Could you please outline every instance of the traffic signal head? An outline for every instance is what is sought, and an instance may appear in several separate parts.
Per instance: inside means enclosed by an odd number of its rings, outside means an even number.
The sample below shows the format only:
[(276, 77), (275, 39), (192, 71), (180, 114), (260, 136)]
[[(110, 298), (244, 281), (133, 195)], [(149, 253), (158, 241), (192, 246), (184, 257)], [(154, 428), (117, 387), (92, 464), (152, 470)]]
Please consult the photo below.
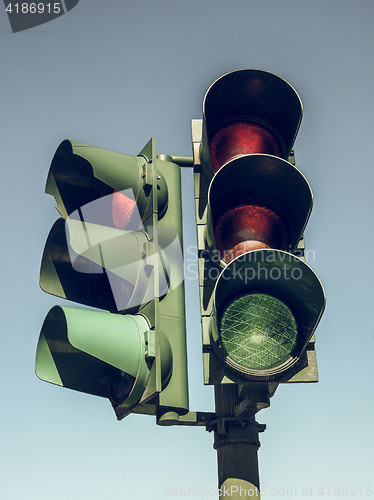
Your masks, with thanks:
[(110, 400), (119, 419), (131, 412), (145, 413), (160, 416), (171, 410), (181, 415), (188, 411), (187, 369), (184, 306), (180, 174), (179, 166), (166, 159), (156, 158), (155, 143), (153, 138), (137, 156), (124, 155), (74, 142), (65, 141), (59, 146), (52, 162), (47, 181), (46, 192), (53, 195), (62, 218), (56, 221), (48, 237), (42, 260), (40, 282), (43, 290), (66, 299), (110, 312), (96, 311), (57, 306), (50, 311), (43, 325), (36, 354), (36, 374), (44, 380), (76, 390), (106, 397)]
[(312, 207), (312, 193), (309, 185), (304, 176), (290, 163), (280, 158), (263, 154), (252, 154), (239, 157), (231, 160), (216, 173), (209, 186), (206, 236), (208, 248), (217, 250), (226, 263), (241, 253), (259, 248), (273, 248), (283, 250), (294, 250), (299, 241)]
[(325, 305), (324, 291), (318, 278), (302, 258), (301, 244), (304, 230), (312, 208), (313, 196), (308, 182), (294, 164), (292, 147), (302, 118), (302, 105), (298, 94), (285, 80), (268, 72), (248, 69), (228, 73), (217, 80), (208, 90), (204, 100), (203, 119), (200, 131), (196, 123), (193, 128), (193, 141), (195, 145), (195, 185), (199, 256), (199, 269), (203, 333), (205, 382), (215, 384), (224, 382), (245, 383), (255, 382), (276, 384), (288, 380), (306, 366), (306, 353)]
[[(153, 284), (148, 275), (143, 260), (148, 246), (152, 245), (153, 215), (153, 198), (150, 190), (151, 186), (146, 184), (147, 160), (142, 156), (129, 156), (69, 141), (63, 141), (55, 153), (47, 179), (46, 192), (54, 196), (58, 204), (57, 208), (63, 218), (56, 221), (48, 238), (42, 260), (40, 283), (44, 291), (79, 303), (115, 312), (136, 310), (143, 301), (148, 286), (152, 289)], [(162, 218), (168, 206), (168, 192), (165, 178), (157, 171), (157, 220)], [(165, 293), (166, 283), (160, 283), (160, 292)], [(166, 281), (165, 273), (160, 272), (160, 279)], [(161, 258), (162, 250), (158, 248), (155, 253)]]
[(281, 381), (298, 363), (308, 344), (319, 320), (324, 303), (324, 294), (320, 282), (315, 274), (305, 262), (290, 253), (265, 249), (258, 249), (242, 254), (227, 265), (217, 280), (213, 295), (212, 313), (210, 331), (214, 353), (219, 357), (229, 373), (245, 381)]
[[(115, 404), (125, 403), (130, 410), (139, 400), (149, 377), (151, 367), (155, 357), (155, 335), (145, 317), (141, 315), (124, 315), (66, 307), (56, 306), (50, 310), (43, 324), (37, 350), (36, 371), (39, 378), (75, 390), (108, 398)], [(163, 388), (170, 378), (172, 366), (172, 354), (170, 345), (164, 335), (160, 333), (162, 341), (161, 358), (162, 380)]]
[(247, 69), (232, 72), (222, 76), (211, 85), (206, 94), (203, 105), (203, 136), (201, 154), (203, 168), (207, 171), (216, 172), (229, 160), (239, 155), (257, 153), (263, 153), (287, 159), (291, 151), (302, 117), (302, 103), (296, 91), (283, 79), (271, 73), (259, 70)]

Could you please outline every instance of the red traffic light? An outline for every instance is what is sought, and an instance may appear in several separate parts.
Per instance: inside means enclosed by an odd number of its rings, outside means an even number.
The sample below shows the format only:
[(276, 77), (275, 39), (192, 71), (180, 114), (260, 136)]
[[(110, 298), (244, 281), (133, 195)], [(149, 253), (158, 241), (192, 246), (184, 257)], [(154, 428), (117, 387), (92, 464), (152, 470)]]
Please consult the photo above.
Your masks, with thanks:
[(211, 175), (219, 170), (228, 161), (240, 155), (258, 153), (273, 155), (287, 159), (291, 151), (302, 117), (302, 104), (300, 98), (294, 88), (285, 80), (269, 72), (253, 69), (247, 69), (232, 72), (222, 76), (213, 83), (205, 95), (203, 106), (203, 135), (201, 157), (204, 170), (207, 174)]
[(217, 248), (222, 255), (224, 255), (223, 259), (227, 264), (234, 258), (243, 253), (256, 249), (275, 248), (283, 250), (287, 250), (289, 243), (289, 236), (286, 226), (280, 217), (272, 210), (264, 206), (249, 204), (232, 208), (222, 215), (215, 226), (215, 239)]
[[(204, 98), (202, 129), (193, 126), (194, 151), (199, 147), (200, 156), (195, 163), (195, 190), (198, 238), (205, 383), (277, 383), (286, 381), (307, 366), (309, 358), (306, 352), (325, 305), (324, 291), (319, 279), (304, 261), (293, 254), (297, 250), (313, 205), (313, 195), (309, 184), (304, 176), (289, 160), (302, 117), (302, 103), (297, 93), (287, 81), (271, 73), (255, 69), (245, 69), (228, 73), (217, 79), (209, 88)], [(269, 394), (274, 393), (275, 387), (269, 387)]]
[(282, 156), (282, 147), (277, 137), (266, 128), (260, 124), (243, 122), (236, 122), (220, 127), (214, 134), (211, 139), (209, 147), (212, 164), (215, 173), (228, 161), (240, 155), (258, 153), (270, 154), (276, 156)]
[(113, 220), (115, 227), (121, 229), (125, 229), (133, 214), (137, 206), (136, 201), (131, 198), (123, 193), (119, 191), (114, 190), (112, 197), (112, 212)]
[(311, 211), (313, 200), (312, 191), (305, 177), (295, 166), (285, 160), (275, 156), (260, 154), (251, 154), (232, 159), (217, 172), (210, 183), (208, 194), (208, 222), (205, 233), (208, 249), (216, 248), (222, 260), (227, 263), (242, 253), (253, 250), (269, 248), (292, 252), (297, 246)]

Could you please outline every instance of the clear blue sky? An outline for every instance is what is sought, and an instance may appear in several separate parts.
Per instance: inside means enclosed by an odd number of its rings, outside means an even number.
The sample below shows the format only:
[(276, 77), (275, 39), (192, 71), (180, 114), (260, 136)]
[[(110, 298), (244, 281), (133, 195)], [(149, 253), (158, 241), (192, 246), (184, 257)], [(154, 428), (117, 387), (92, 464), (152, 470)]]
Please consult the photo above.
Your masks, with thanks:
[[(48, 231), (58, 216), (53, 198), (44, 194), (45, 181), (53, 153), (62, 139), (67, 138), (134, 155), (155, 135), (159, 153), (191, 155), (190, 119), (202, 117), (202, 99), (207, 88), (219, 76), (231, 70), (249, 67), (272, 71), (289, 81), (303, 98), (304, 116), (295, 147), (297, 165), (311, 183), (316, 202), (305, 234), (307, 247), (316, 255), (310, 264), (324, 283), (328, 305), (316, 335), (320, 383), (312, 385), (282, 385), (272, 399), (270, 408), (259, 413), (257, 420), (267, 425), (259, 452), (261, 487), (267, 497), (318, 498), (343, 496), (343, 487), (356, 488), (356, 497), (365, 497), (370, 485), (374, 496), (374, 434), (372, 428), (374, 413), (374, 328), (372, 313), (374, 305), (372, 255), (374, 245), (373, 216), (374, 68), (374, 2), (370, 0), (167, 0), (151, 1), (81, 0), (74, 9), (53, 22), (13, 35), (4, 10), (0, 10), (1, 170), (1, 226), (2, 244), (0, 385), (2, 398), (0, 418), (1, 428), (0, 495), (3, 500), (165, 499), (171, 488), (193, 492), (217, 488), (216, 453), (212, 448), (213, 436), (201, 428), (159, 428), (152, 417), (133, 415), (118, 423), (108, 401), (41, 383), (34, 374), (35, 350), (42, 322), (51, 305), (64, 302), (39, 290), (38, 282), (40, 261)], [(212, 387), (203, 387), (197, 282), (187, 275), (187, 294), (190, 400), (191, 410), (213, 410)], [(196, 246), (191, 170), (183, 173), (185, 245)]]

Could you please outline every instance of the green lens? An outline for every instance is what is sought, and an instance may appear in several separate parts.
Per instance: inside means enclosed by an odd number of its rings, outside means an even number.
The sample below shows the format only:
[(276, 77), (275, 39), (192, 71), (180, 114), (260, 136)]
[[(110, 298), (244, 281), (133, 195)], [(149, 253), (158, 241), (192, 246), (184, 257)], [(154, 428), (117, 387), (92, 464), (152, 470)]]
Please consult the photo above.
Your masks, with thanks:
[(287, 360), (296, 346), (298, 333), (296, 320), (290, 309), (279, 299), (271, 295), (254, 293), (240, 296), (228, 303), (220, 318), (220, 334), (223, 348), (231, 359), (247, 369), (264, 370), (277, 366)]

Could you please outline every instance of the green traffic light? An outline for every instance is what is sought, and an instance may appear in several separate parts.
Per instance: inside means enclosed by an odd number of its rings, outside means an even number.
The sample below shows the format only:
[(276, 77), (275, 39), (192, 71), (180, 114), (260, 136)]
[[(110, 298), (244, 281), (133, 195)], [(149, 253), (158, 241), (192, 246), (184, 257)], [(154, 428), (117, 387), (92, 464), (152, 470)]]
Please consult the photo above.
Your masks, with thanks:
[[(224, 365), (227, 375), (238, 381), (279, 382), (287, 378), (301, 358), (311, 339), (325, 306), (325, 297), (323, 287), (313, 270), (302, 260), (288, 252), (271, 249), (258, 249), (243, 254), (232, 260), (223, 270), (217, 280), (212, 295), (212, 313), (209, 332), (214, 352), (217, 357)], [(217, 378), (223, 375), (218, 372), (213, 375)]]
[(293, 314), (286, 304), (274, 296), (262, 293), (249, 293), (233, 299), (222, 312), (220, 323), (220, 333), (222, 345), (229, 357), (235, 362), (245, 368), (256, 370), (265, 370), (280, 365), (288, 359), (297, 345), (298, 331), (297, 323)]
[(204, 380), (207, 384), (264, 382), (272, 384), (289, 380), (309, 363), (307, 353), (313, 340), (313, 333), (324, 310), (325, 300), (323, 288), (316, 275), (302, 259), (303, 254), (302, 237), (313, 206), (313, 194), (307, 179), (295, 166), (292, 148), (300, 125), (303, 109), (299, 95), (287, 81), (271, 73), (255, 69), (245, 69), (227, 73), (215, 81), (207, 91), (203, 104), (203, 119), (201, 123), (193, 121), (192, 136), (194, 147), (199, 154), (194, 158), (196, 217), (198, 230), (199, 270), (203, 337)]

